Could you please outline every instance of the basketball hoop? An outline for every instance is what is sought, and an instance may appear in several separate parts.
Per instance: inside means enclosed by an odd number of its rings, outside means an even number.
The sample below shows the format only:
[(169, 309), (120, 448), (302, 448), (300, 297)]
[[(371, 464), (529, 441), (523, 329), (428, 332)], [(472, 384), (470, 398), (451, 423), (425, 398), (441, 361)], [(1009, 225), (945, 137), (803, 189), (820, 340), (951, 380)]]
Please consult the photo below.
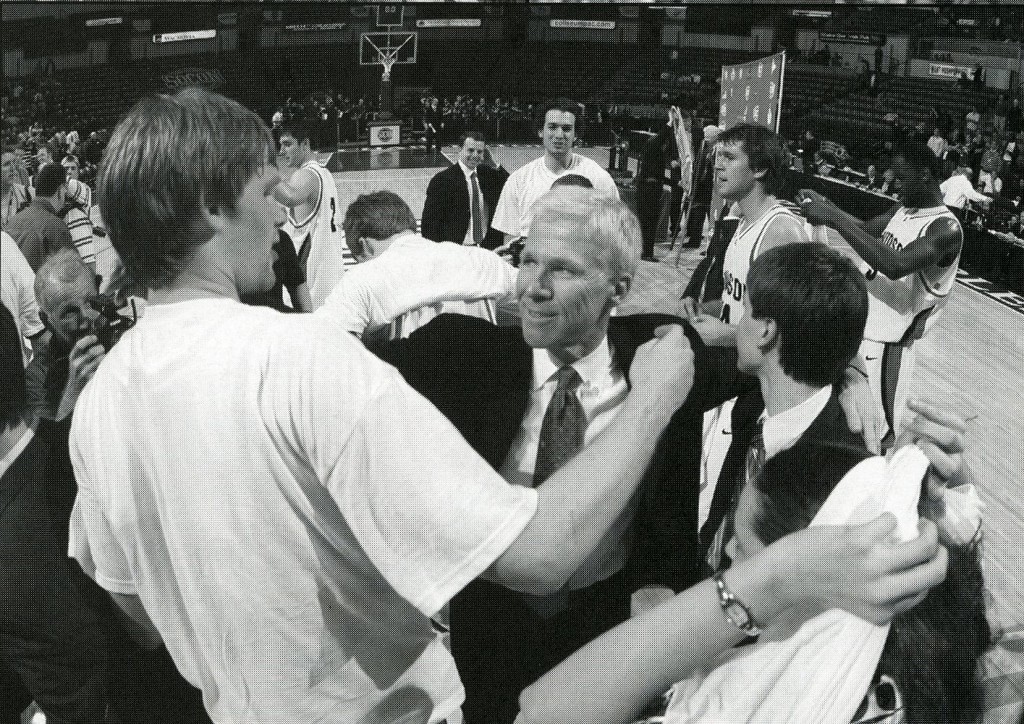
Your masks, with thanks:
[(398, 62), (398, 57), (403, 48), (415, 37), (413, 34), (408, 34), (402, 42), (397, 45), (391, 45), (391, 33), (386, 33), (387, 39), (386, 44), (378, 45), (368, 33), (365, 40), (377, 53), (377, 61), (383, 68), (382, 81), (390, 81), (391, 68)]

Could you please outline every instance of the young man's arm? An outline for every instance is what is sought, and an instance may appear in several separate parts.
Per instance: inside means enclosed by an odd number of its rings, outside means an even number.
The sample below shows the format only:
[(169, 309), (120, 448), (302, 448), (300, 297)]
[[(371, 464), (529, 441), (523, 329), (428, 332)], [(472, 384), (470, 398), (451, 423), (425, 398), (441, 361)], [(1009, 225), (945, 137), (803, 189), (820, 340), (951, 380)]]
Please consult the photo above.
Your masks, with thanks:
[(814, 191), (801, 191), (801, 207), (808, 218), (814, 223), (825, 224), (836, 229), (864, 261), (877, 271), (892, 279), (897, 279), (942, 262), (957, 252), (962, 241), (962, 233), (953, 219), (941, 218), (930, 224), (923, 235), (901, 249), (891, 248), (874, 237), (831, 202)]
[(297, 169), (289, 181), (282, 181), (274, 188), (274, 196), (276, 200), (288, 208), (293, 209), (302, 204), (310, 202), (319, 191), (318, 181), (313, 172), (306, 169)]

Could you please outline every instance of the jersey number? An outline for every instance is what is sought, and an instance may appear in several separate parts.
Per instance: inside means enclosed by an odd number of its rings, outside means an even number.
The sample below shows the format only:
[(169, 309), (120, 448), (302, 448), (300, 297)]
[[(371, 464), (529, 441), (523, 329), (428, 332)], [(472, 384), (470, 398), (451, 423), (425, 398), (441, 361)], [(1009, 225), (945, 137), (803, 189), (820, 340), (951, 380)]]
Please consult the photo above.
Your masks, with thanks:
[(336, 204), (335, 198), (331, 197), (330, 200), (330, 205), (331, 215), (330, 222), (331, 232), (333, 233), (337, 231), (335, 222)]

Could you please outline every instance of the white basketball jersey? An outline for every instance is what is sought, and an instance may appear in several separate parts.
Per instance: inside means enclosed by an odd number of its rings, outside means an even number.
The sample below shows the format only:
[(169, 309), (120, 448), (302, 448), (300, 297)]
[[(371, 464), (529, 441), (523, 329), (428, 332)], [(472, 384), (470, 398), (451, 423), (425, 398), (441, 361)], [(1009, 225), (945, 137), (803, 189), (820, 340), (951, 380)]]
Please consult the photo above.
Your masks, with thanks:
[[(947, 300), (956, 278), (960, 254), (959, 249), (955, 257), (945, 266), (933, 265), (921, 271), (909, 274), (899, 279), (891, 279), (871, 268), (865, 271), (869, 296), (869, 313), (865, 331), (865, 339), (883, 342), (899, 342), (910, 334), (918, 338), (931, 327)], [(900, 208), (884, 230), (881, 241), (889, 247), (900, 250), (924, 235), (932, 223), (940, 219), (948, 219), (955, 223), (963, 238), (962, 228), (955, 216), (945, 205), (922, 209)]]
[(749, 226), (741, 225), (727, 247), (723, 261), (723, 283), (721, 320), (733, 325), (737, 324), (744, 315), (743, 299), (746, 293), (747, 275), (752, 262), (760, 252), (760, 245), (767, 229), (777, 218), (784, 217), (799, 218), (782, 203), (776, 203)]
[(331, 173), (315, 159), (310, 159), (301, 168), (312, 172), (319, 181), (320, 191), (311, 211), (305, 218), (296, 219), (293, 210), (289, 208), (284, 229), (291, 236), (301, 263), (306, 274), (307, 282), (314, 309), (320, 306), (343, 274), (345, 267), (355, 264), (355, 260), (345, 241), (341, 226), (340, 209), (336, 185)]

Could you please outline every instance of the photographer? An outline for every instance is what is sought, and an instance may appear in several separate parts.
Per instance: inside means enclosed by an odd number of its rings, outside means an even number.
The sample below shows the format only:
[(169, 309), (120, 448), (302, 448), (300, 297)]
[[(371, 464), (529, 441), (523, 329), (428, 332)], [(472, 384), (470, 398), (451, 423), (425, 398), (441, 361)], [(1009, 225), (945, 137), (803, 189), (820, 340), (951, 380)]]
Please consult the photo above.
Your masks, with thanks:
[(95, 276), (74, 250), (65, 248), (48, 257), (36, 273), (35, 290), (41, 320), (52, 335), (49, 343), (41, 347), (26, 371), (26, 380), (29, 409), (42, 419), (61, 420), (70, 415), (79, 394), (95, 372), (106, 351), (93, 331), (99, 324), (100, 313), (89, 303), (99, 297)]

